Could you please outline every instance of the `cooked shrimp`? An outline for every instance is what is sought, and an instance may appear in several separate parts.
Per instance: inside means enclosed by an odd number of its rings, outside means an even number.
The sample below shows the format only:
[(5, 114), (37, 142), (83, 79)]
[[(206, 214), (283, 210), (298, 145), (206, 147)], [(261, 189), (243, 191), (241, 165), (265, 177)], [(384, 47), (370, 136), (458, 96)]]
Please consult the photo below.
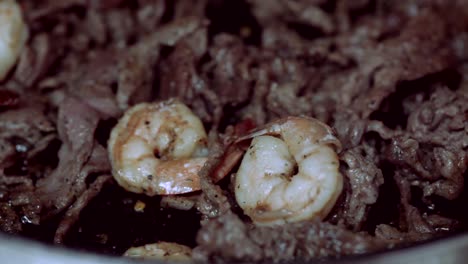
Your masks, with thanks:
[(8, 73), (15, 64), (26, 43), (28, 36), (28, 28), (23, 18), (20, 6), (15, 0), (0, 0), (0, 81), (3, 80)]
[(186, 246), (174, 243), (166, 242), (157, 242), (159, 243), (149, 244), (138, 247), (133, 247), (127, 250), (124, 254), (124, 256), (136, 258), (151, 259), (161, 260), (168, 261), (187, 261), (191, 260), (191, 249)]
[(112, 167), (112, 173), (117, 182), (128, 191), (139, 193), (144, 193), (151, 196), (156, 195), (178, 194), (190, 192), (201, 189), (198, 173), (206, 161), (207, 151), (207, 135), (201, 122), (188, 107), (176, 100), (167, 101), (150, 104), (146, 103), (138, 104), (127, 111), (112, 131), (108, 144), (109, 154)]
[(343, 178), (339, 171), (339, 162), (336, 152), (340, 150), (341, 144), (333, 134), (331, 128), (318, 120), (310, 118), (289, 117), (267, 125), (236, 141), (239, 143), (249, 139), (253, 139), (242, 161), (235, 178), (235, 196), (239, 205), (255, 224), (262, 225), (271, 225), (315, 219), (323, 219), (333, 207), (343, 188)]

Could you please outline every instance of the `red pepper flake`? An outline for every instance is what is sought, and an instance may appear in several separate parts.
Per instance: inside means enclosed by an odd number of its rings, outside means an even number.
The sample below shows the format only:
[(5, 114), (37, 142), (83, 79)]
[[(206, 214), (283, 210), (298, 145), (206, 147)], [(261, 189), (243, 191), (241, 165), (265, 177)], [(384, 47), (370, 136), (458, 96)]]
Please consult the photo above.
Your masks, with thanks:
[(16, 106), (19, 102), (19, 95), (16, 93), (12, 91), (6, 90), (0, 90), (0, 107), (11, 107)]

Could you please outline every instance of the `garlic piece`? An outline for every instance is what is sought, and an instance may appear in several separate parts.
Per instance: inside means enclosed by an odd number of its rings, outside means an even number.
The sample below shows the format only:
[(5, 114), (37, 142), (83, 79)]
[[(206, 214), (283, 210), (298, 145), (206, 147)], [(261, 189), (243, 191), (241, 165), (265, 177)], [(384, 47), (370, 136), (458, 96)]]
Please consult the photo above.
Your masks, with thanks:
[(133, 247), (127, 250), (124, 254), (124, 256), (128, 257), (144, 259), (151, 259), (169, 261), (191, 261), (191, 250), (189, 247), (175, 243), (169, 242), (157, 242), (159, 243), (149, 244), (138, 247)]

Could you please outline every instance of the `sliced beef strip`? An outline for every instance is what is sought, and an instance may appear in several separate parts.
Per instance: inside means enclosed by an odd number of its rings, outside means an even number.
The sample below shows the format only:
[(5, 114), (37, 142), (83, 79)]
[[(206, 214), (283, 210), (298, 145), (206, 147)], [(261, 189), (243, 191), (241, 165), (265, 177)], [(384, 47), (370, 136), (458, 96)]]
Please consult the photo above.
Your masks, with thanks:
[(401, 134), (401, 132), (393, 130), (387, 127), (383, 122), (375, 120), (371, 120), (359, 117), (356, 112), (355, 112), (350, 109), (346, 109), (338, 108), (336, 112), (333, 117), (333, 126), (342, 144), (344, 150), (351, 148), (357, 147), (363, 143), (363, 137), (368, 133), (373, 132), (377, 133), (379, 137), (383, 140), (388, 140)]
[(313, 76), (314, 72), (306, 67), (295, 59), (287, 59), (275, 58), (270, 63), (270, 80), (271, 80), (269, 92), (266, 98), (266, 104), (268, 111), (277, 116), (293, 115), (297, 116), (302, 115), (308, 115), (312, 110), (311, 98), (300, 94), (309, 84), (308, 76)]
[(35, 189), (33, 185), (26, 185), (24, 184), (19, 186), (9, 187), (9, 192), (7, 198), (9, 204), (15, 211), (17, 215), (18, 219), (21, 219), (21, 223), (38, 225), (41, 223), (40, 214), (42, 209), (42, 205), (37, 197), (34, 192)]
[(212, 59), (212, 65), (209, 65), (209, 71), (213, 76), (209, 83), (211, 88), (220, 98), (220, 102), (224, 105), (228, 104), (237, 105), (247, 101), (250, 95), (252, 78), (251, 76), (249, 67), (252, 62), (252, 57), (249, 53), (248, 50), (239, 38), (225, 34), (220, 34), (215, 37), (212, 45), (209, 51), (210, 56)]
[[(199, 90), (203, 89), (207, 89), (205, 82), (199, 75), (196, 70), (195, 66), (197, 62), (194, 52), (188, 45), (181, 43), (176, 46), (173, 51), (166, 60), (162, 62), (160, 69), (161, 82), (160, 83), (159, 96), (163, 99), (168, 99), (173, 97), (177, 97), (190, 104), (194, 104), (194, 101), (201, 100), (196, 98), (199, 96)], [(203, 114), (199, 116), (204, 120), (209, 116), (203, 108), (199, 110), (195, 109), (197, 114)]]
[(372, 205), (376, 203), (379, 195), (380, 188), (384, 181), (382, 171), (378, 167), (379, 160), (374, 148), (366, 144), (362, 145), (346, 151), (340, 155), (341, 160), (346, 164), (343, 168), (343, 174), (347, 179), (348, 185), (345, 192), (346, 196), (344, 202), (343, 214), (340, 218), (344, 220), (344, 224), (351, 229), (356, 231), (360, 230), (367, 219), (368, 211)]
[[(86, 1), (88, 5), (89, 6), (98, 9), (106, 9), (118, 7), (124, 3), (126, 1), (124, 0), (88, 0)], [(78, 0), (74, 0), (76, 1)]]
[[(367, 117), (378, 108), (384, 98), (395, 91), (397, 82), (408, 80), (414, 80), (428, 74), (440, 71), (450, 66), (453, 61), (453, 57), (447, 43), (447, 36), (446, 25), (443, 19), (434, 12), (426, 11), (408, 22), (398, 37), (389, 39), (379, 44), (368, 44), (355, 49), (356, 45), (347, 42), (339, 44), (341, 49), (352, 57), (359, 65), (359, 71), (351, 74), (347, 83), (341, 87), (341, 96), (339, 104), (352, 107), (361, 117)], [(428, 62), (427, 58), (432, 58)]]
[(183, 17), (173, 21), (163, 26), (158, 30), (158, 34), (153, 34), (153, 39), (161, 44), (169, 46), (173, 46), (183, 38), (191, 34), (202, 27), (207, 27), (208, 21), (204, 19), (194, 16), (186, 16), (188, 17)]
[(4, 169), (14, 164), (15, 161), (16, 151), (15, 145), (10, 142), (11, 141), (6, 138), (2, 138), (1, 140), (0, 138), (0, 152), (1, 150), (0, 156), (0, 160), (2, 165), (1, 175), (4, 175)]
[[(117, 117), (121, 115), (122, 111), (135, 103), (145, 100), (149, 100), (152, 89), (153, 72), (148, 69), (151, 69), (158, 57), (158, 48), (144, 43), (139, 43), (132, 47), (126, 52), (114, 50), (108, 50), (99, 52), (92, 58), (85, 62), (70, 66), (68, 74), (64, 73), (55, 81), (51, 80), (48, 82), (66, 82), (66, 86), (71, 94), (76, 96), (98, 111), (104, 118)], [(148, 56), (143, 58), (141, 54), (147, 52)], [(52, 83), (53, 87), (59, 85)]]
[(104, 17), (105, 23), (108, 27), (108, 34), (112, 43), (118, 47), (127, 47), (130, 41), (135, 35), (134, 29), (137, 25), (133, 16), (131, 12), (128, 8), (117, 8), (115, 9), (111, 9), (104, 13)]
[(287, 23), (293, 23), (304, 24), (308, 26), (318, 28), (323, 32), (329, 34), (335, 31), (335, 25), (331, 16), (318, 6), (321, 1), (283, 1), (267, 2), (259, 0), (249, 0), (253, 7), (253, 11), (258, 20), (264, 24), (268, 24), (272, 21), (282, 20)]
[[(140, 25), (137, 17), (137, 13), (130, 10), (124, 5), (114, 5), (110, 4), (106, 6), (101, 6), (104, 4), (91, 4), (86, 10), (84, 14), (73, 20), (69, 22), (71, 16), (62, 18), (72, 25), (68, 30), (72, 36), (67, 38), (69, 46), (75, 51), (86, 54), (91, 49), (106, 47), (113, 47), (119, 49), (124, 49), (134, 41), (138, 39), (139, 34)], [(85, 19), (80, 19), (83, 15)]]
[(190, 34), (201, 26), (201, 22), (193, 18), (183, 19), (164, 26), (127, 48), (125, 51), (113, 49), (98, 53), (96, 57), (81, 66), (82, 74), (75, 77), (75, 82), (70, 85), (71, 91), (75, 91), (78, 95), (92, 106), (111, 117), (117, 117), (130, 106), (139, 102), (148, 101), (152, 98), (155, 78), (155, 65), (158, 61), (159, 57), (159, 52), (161, 44), (171, 44), (175, 43), (188, 34)]
[(81, 6), (85, 4), (85, 0), (66, 0), (57, 2), (57, 1), (50, 0), (38, 2), (34, 2), (22, 0), (20, 1), (23, 8), (25, 17), (26, 17), (26, 21), (30, 24), (36, 20), (39, 20), (43, 18), (52, 16), (75, 6)]
[(466, 116), (468, 98), (464, 95), (453, 92), (444, 87), (438, 87), (428, 100), (416, 107), (408, 117), (407, 132), (395, 137), (386, 148), (386, 154), (388, 159), (399, 166), (410, 169), (417, 177), (413, 179), (417, 185), (423, 189), (425, 197), (434, 194), (452, 200), (458, 197), (464, 187), (464, 174), (468, 165), (466, 148), (468, 139)]
[(118, 84), (116, 98), (120, 109), (125, 110), (130, 106), (134, 104), (150, 100), (153, 90), (153, 84), (155, 77), (155, 65), (159, 58), (159, 43), (151, 41), (142, 40), (129, 48), (128, 52), (122, 58), (119, 62), (118, 69), (119, 69)]
[(17, 66), (15, 70), (13, 78), (23, 86), (23, 87), (31, 89), (33, 85), (47, 73), (52, 65), (63, 55), (64, 49), (63, 41), (59, 38), (55, 38), (52, 42), (50, 35), (42, 33), (35, 36), (27, 47), (22, 53)]
[[(328, 57), (314, 51), (299, 47), (292, 50), (282, 48), (282, 44), (271, 43), (268, 49), (260, 50), (242, 45), (238, 38), (228, 35), (219, 35), (214, 39), (215, 43), (209, 53), (214, 61), (207, 64), (206, 71), (212, 70), (211, 85), (216, 92), (220, 96), (223, 103), (232, 107), (248, 105), (241, 112), (241, 118), (253, 118), (257, 124), (262, 124), (269, 120), (286, 115), (309, 115), (315, 110), (324, 114), (323, 108), (327, 99), (317, 95), (315, 91), (320, 82), (321, 77), (314, 64), (325, 61), (329, 63)], [(269, 48), (277, 48), (282, 51), (277, 53)], [(272, 38), (280, 38), (280, 36), (268, 36)], [(322, 105), (318, 106), (322, 100)], [(269, 40), (275, 42), (277, 40)]]
[[(110, 172), (110, 166), (107, 156), (107, 151), (94, 141), (94, 133), (99, 117), (96, 111), (74, 97), (70, 96), (63, 101), (59, 110), (58, 122), (59, 134), (62, 144), (59, 154), (59, 163), (57, 168), (52, 172), (39, 179), (35, 187), (31, 184), (11, 187), (8, 196), (9, 204), (13, 207), (18, 218), (22, 218), (20, 222), (38, 225), (61, 212), (66, 210), (64, 217), (58, 228), (56, 236), (56, 242), (61, 242), (66, 233), (73, 224), (78, 219), (79, 211), (98, 193), (104, 182), (108, 180), (109, 176), (99, 176)], [(94, 182), (90, 175), (94, 175), (98, 178)], [(8, 224), (10, 217), (1, 224)], [(15, 226), (18, 232), (21, 226)], [(89, 181), (92, 187), (86, 186)]]
[(444, 86), (440, 86), (431, 94), (429, 100), (420, 104), (409, 113), (408, 119), (407, 130), (412, 134), (414, 138), (433, 144), (446, 146), (446, 148), (456, 151), (468, 148), (468, 136), (467, 132), (468, 123), (466, 117), (468, 110), (468, 95), (461, 90), (457, 92), (453, 92)]
[[(160, 68), (160, 74), (161, 78), (160, 83), (159, 95), (161, 99), (167, 99), (173, 97), (179, 98), (190, 107), (201, 119), (205, 123), (211, 124), (214, 130), (218, 126), (222, 113), (221, 103), (218, 95), (208, 88), (207, 82), (199, 73), (196, 68), (202, 55), (206, 50), (206, 30), (196, 31), (180, 40), (166, 60), (161, 63)], [(200, 42), (193, 42), (194, 35), (204, 40)]]
[(206, 53), (208, 49), (208, 30), (207, 26), (204, 26), (197, 29), (192, 33), (188, 35), (181, 40), (182, 43), (182, 41), (187, 44), (186, 45), (190, 47), (194, 53), (198, 61), (199, 60), (200, 61)]
[[(46, 29), (49, 33), (50, 22), (54, 21), (60, 24), (70, 26), (64, 30), (70, 30), (70, 35), (67, 36), (67, 43), (72, 50), (86, 53), (93, 44), (103, 45), (104, 44), (116, 47), (126, 47), (134, 36), (134, 30), (137, 26), (135, 16), (129, 9), (117, 4), (105, 4), (91, 3), (87, 6), (86, 0), (69, 0), (56, 3), (43, 4), (37, 7), (28, 7), (33, 10), (27, 12), (31, 27), (35, 30)], [(85, 10), (84, 13), (79, 13), (80, 10)]]
[[(41, 164), (34, 170), (33, 166), (39, 161), (35, 160), (41, 153), (56, 137), (53, 125), (50, 119), (46, 115), (44, 106), (34, 102), (27, 103), (22, 101), (20, 108), (6, 111), (0, 114), (0, 194), (0, 202), (2, 205), (0, 220), (0, 224), (6, 231), (15, 233), (21, 231), (23, 222), (39, 224), (39, 212), (41, 207), (33, 192), (34, 188), (35, 178), (40, 177), (43, 169), (47, 165)], [(17, 166), (18, 163), (22, 167), (21, 172), (16, 169), (9, 171), (11, 166)]]
[[(23, 224), (29, 224), (40, 225), (40, 213), (43, 207), (34, 192), (35, 188), (34, 184), (37, 178), (44, 174), (48, 173), (50, 164), (41, 162), (37, 157), (48, 154), (42, 152), (56, 137), (55, 133), (48, 136), (44, 137), (33, 145), (29, 144), (25, 144), (25, 140), (20, 143), (15, 143), (18, 145), (11, 145), (11, 141), (7, 143), (13, 147), (14, 153), (6, 160), (2, 161), (2, 166), (7, 167), (0, 170), (0, 200), (6, 215), (0, 217), (2, 225), (8, 232), (17, 233), (23, 230)], [(16, 166), (19, 162), (22, 169), (21, 175), (12, 174), (9, 170), (9, 165)], [(17, 219), (16, 224), (9, 221), (13, 219)], [(12, 173), (18, 173), (16, 169)]]
[(268, 120), (268, 115), (267, 110), (265, 106), (266, 97), (269, 91), (269, 86), (268, 71), (261, 66), (257, 69), (256, 69), (253, 76), (255, 81), (252, 94), (252, 97), (249, 104), (241, 110), (241, 116), (245, 119), (251, 119), (257, 125), (261, 125), (265, 124)]
[(286, 9), (290, 13), (286, 19), (289, 23), (289, 21), (301, 23), (314, 27), (319, 28), (323, 33), (328, 34), (333, 33), (336, 27), (334, 21), (330, 15), (321, 8), (313, 3), (306, 1), (281, 1)]
[(451, 230), (458, 225), (455, 221), (435, 214), (431, 215), (422, 212), (416, 207), (410, 203), (411, 199), (410, 180), (405, 176), (403, 171), (399, 171), (394, 174), (394, 178), (400, 193), (401, 217), (397, 227), (384, 224), (378, 225), (375, 231), (375, 235), (380, 238), (397, 243), (410, 244), (412, 243), (429, 239), (437, 235)]
[[(124, 50), (109, 49), (96, 51), (90, 58), (78, 61), (70, 61), (66, 67), (66, 71), (55, 79), (50, 79), (49, 83), (55, 87), (64, 82), (70, 93), (78, 97), (102, 114), (104, 118), (117, 117), (132, 104), (151, 100), (154, 84), (155, 72), (152, 70), (159, 58), (160, 43), (166, 44), (179, 41), (184, 36), (193, 32), (201, 25), (201, 21), (191, 18), (184, 18), (161, 28)], [(182, 33), (179, 28), (185, 28)]]
[(368, 122), (368, 120), (359, 118), (356, 113), (349, 109), (344, 109), (341, 111), (337, 111), (334, 116), (334, 120), (333, 127), (336, 130), (340, 140), (345, 150), (349, 148), (356, 147), (360, 144), (365, 133)]
[(63, 244), (66, 236), (69, 231), (72, 227), (79, 219), (80, 213), (89, 203), (95, 196), (97, 196), (103, 187), (104, 184), (110, 180), (113, 177), (109, 175), (104, 175), (106, 176), (101, 176), (92, 183), (77, 199), (68, 209), (65, 214), (58, 227), (55, 233), (54, 240), (54, 244)]
[(198, 246), (194, 249), (193, 256), (196, 260), (217, 262), (226, 261), (272, 261), (276, 262), (297, 260), (306, 261), (313, 259), (342, 256), (357, 254), (379, 249), (385, 248), (386, 244), (369, 236), (349, 231), (343, 228), (322, 222), (308, 222), (294, 223), (273, 227), (253, 227), (240, 220), (237, 216), (231, 213), (227, 213), (211, 220), (203, 225), (197, 236)]
[(205, 17), (205, 13), (206, 7), (209, 1), (207, 0), (202, 0), (194, 2), (189, 2), (182, 0), (174, 0), (174, 18), (177, 19), (184, 17), (196, 17), (203, 18)]
[(105, 45), (105, 44), (108, 39), (108, 28), (106, 27), (105, 20), (103, 16), (99, 11), (94, 9), (90, 9), (86, 15), (86, 19), (83, 26), (83, 31), (87, 32), (88, 37), (90, 42), (94, 42), (96, 45), (101, 46)]
[(423, 218), (419, 210), (410, 204), (411, 196), (410, 184), (403, 176), (400, 172), (396, 172), (394, 176), (395, 181), (399, 189), (400, 193), (400, 202), (402, 206), (403, 214), (404, 217), (400, 223), (400, 228), (407, 231), (407, 233), (413, 234), (415, 239), (427, 239), (430, 235), (434, 233), (435, 231)]
[(68, 76), (64, 74), (63, 78), (67, 81), (67, 89), (72, 94), (79, 98), (83, 101), (106, 117), (116, 117), (120, 115), (121, 111), (118, 107), (116, 96), (112, 90), (112, 86), (117, 84), (118, 69), (115, 66), (122, 57), (115, 51), (99, 52), (95, 57), (84, 63), (74, 67), (70, 67), (70, 72)]
[(62, 145), (59, 152), (59, 162), (58, 166), (53, 173), (38, 181), (36, 192), (38, 198), (43, 206), (43, 212), (46, 217), (52, 216), (66, 209), (86, 188), (86, 181), (87, 175), (83, 170), (93, 153), (94, 143), (94, 134), (99, 118), (97, 112), (79, 100), (69, 96), (62, 103), (59, 109), (58, 120), (58, 125), (59, 137), (62, 141)]
[(305, 48), (309, 42), (305, 42), (295, 31), (289, 29), (282, 24), (278, 23), (279, 24), (269, 24), (263, 29), (262, 36), (262, 42), (261, 40), (262, 47), (275, 50), (279, 50), (283, 49), (290, 52), (292, 51), (301, 50)]
[(50, 119), (46, 116), (44, 107), (38, 104), (32, 104), (29, 106), (24, 106), (17, 109), (13, 109), (0, 113), (0, 171), (2, 171), (15, 163), (18, 157), (21, 156), (41, 145), (40, 142), (51, 141), (51, 137), (43, 138), (46, 134), (54, 132), (54, 128)]
[(166, 1), (162, 0), (138, 0), (138, 9), (136, 13), (136, 21), (138, 25), (138, 31), (142, 33), (139, 34), (151, 34), (154, 30), (160, 23), (163, 16), (166, 11)]
[(209, 140), (210, 152), (208, 160), (199, 173), (200, 179), (200, 183), (202, 192), (196, 205), (197, 209), (202, 215), (202, 222), (209, 221), (209, 219), (217, 217), (230, 211), (231, 207), (227, 198), (220, 186), (216, 185), (211, 178), (222, 158), (223, 158), (224, 150), (223, 146), (218, 137), (214, 133), (209, 135)]

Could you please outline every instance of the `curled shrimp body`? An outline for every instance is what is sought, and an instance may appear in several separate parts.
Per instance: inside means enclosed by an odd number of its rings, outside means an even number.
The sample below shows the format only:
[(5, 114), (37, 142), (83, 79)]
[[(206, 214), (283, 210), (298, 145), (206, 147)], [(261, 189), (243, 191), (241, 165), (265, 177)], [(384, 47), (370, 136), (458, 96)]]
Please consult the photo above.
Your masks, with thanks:
[(27, 25), (24, 21), (20, 5), (14, 0), (0, 0), (0, 81), (3, 80), (13, 67), (25, 46), (29, 33)]
[(198, 173), (206, 161), (207, 149), (207, 135), (201, 122), (188, 107), (175, 99), (162, 102), (154, 103), (141, 103), (129, 109), (119, 121), (112, 131), (108, 144), (109, 155), (112, 166), (112, 173), (117, 182), (128, 191), (150, 195), (162, 195), (186, 193), (201, 189)]
[(339, 160), (336, 153), (341, 147), (339, 140), (334, 136), (330, 127), (315, 119), (309, 118), (289, 117), (269, 124), (237, 140), (238, 143), (250, 139), (252, 141), (243, 158), (235, 178), (235, 196), (239, 205), (255, 224), (262, 225), (271, 225), (315, 219), (323, 219), (333, 207), (343, 188), (343, 178), (339, 171)]

